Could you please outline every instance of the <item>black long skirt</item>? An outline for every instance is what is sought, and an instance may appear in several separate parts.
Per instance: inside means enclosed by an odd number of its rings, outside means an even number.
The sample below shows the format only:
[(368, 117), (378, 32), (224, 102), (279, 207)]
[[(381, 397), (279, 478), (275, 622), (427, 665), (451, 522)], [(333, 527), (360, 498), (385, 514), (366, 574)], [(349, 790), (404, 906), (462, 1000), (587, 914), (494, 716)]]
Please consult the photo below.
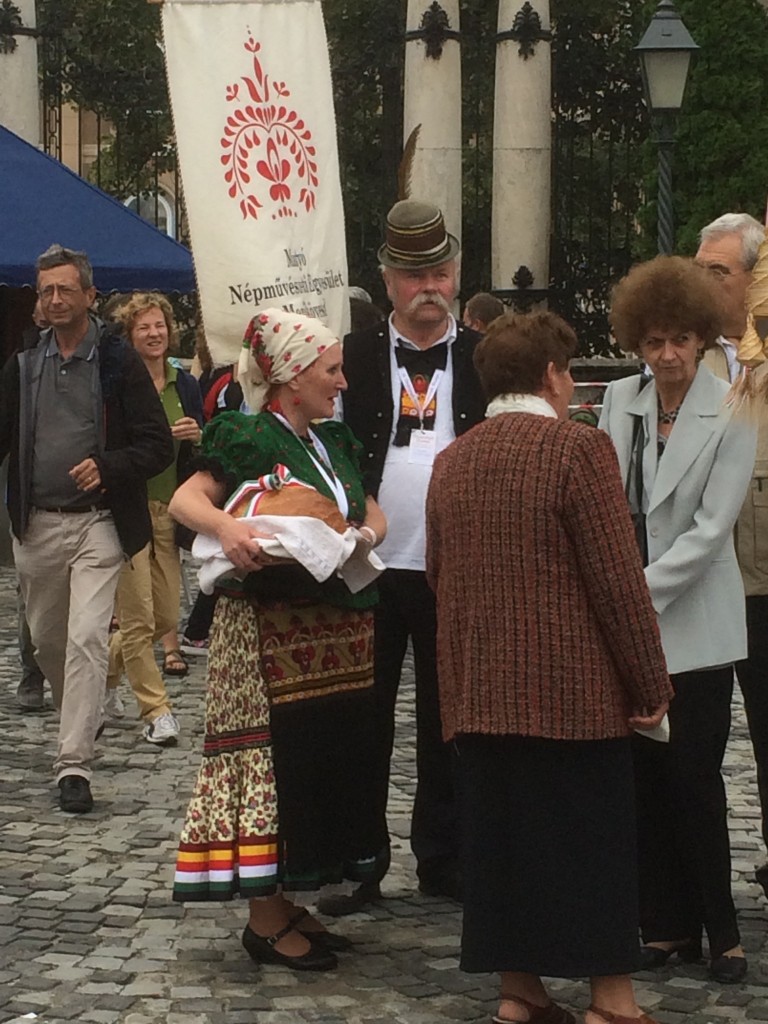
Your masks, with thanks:
[(468, 972), (526, 972), (544, 976), (567, 978), (630, 973), (639, 967), (638, 911), (635, 814), (631, 748), (629, 739), (576, 742), (523, 737), (470, 736), (459, 737), (457, 764), (462, 844), (464, 903), (461, 968)]

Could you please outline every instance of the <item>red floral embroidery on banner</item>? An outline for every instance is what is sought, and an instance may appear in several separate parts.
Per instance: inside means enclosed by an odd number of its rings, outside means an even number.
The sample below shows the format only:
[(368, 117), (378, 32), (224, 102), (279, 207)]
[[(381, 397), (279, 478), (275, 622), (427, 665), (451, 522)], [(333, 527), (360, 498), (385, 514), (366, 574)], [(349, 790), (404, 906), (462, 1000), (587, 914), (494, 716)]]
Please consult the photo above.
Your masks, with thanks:
[(242, 76), (239, 82), (226, 86), (226, 100), (238, 106), (227, 118), (221, 142), (222, 151), (221, 162), (225, 169), (224, 177), (230, 197), (238, 201), (244, 219), (250, 217), (257, 219), (265, 207), (251, 178), (253, 171), (268, 185), (268, 195), (273, 208), (272, 218), (294, 217), (314, 209), (319, 181), (316, 154), (311, 132), (295, 110), (279, 101), (291, 95), (285, 82), (272, 81), (264, 71), (258, 55), (262, 45), (249, 36), (243, 48), (252, 55), (253, 71), (251, 76)]

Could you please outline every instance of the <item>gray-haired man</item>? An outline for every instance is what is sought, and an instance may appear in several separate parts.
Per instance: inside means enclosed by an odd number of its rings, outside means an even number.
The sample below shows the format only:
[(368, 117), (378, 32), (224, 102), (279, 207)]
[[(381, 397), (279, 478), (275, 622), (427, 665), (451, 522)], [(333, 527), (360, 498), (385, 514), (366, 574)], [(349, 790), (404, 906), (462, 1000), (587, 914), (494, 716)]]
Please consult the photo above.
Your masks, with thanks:
[(107, 636), (121, 563), (148, 543), (151, 535), (145, 481), (172, 463), (174, 452), (166, 417), (147, 371), (133, 349), (89, 312), (96, 293), (87, 255), (55, 245), (37, 260), (37, 287), (43, 313), (50, 325), (34, 345), (11, 358), (0, 375), (0, 458), (9, 455), (7, 502), (14, 536), (14, 557), (38, 664), (49, 681), (60, 716), (58, 751), (54, 765), (62, 810), (85, 813), (93, 807), (89, 781), (96, 734), (101, 725), (107, 665)]
[[(735, 537), (737, 554), (745, 587), (749, 657), (735, 666), (743, 696), (756, 763), (764, 842), (768, 848), (768, 553), (765, 542), (768, 531), (768, 405), (760, 403), (758, 410), (758, 444), (754, 474), (736, 528)], [(712, 274), (723, 305), (723, 333), (716, 346), (705, 353), (704, 362), (716, 375), (733, 381), (741, 368), (736, 359), (736, 349), (746, 327), (746, 294), (765, 229), (755, 218), (743, 213), (727, 213), (702, 229), (696, 260)], [(757, 880), (768, 894), (768, 863), (756, 871)], [(757, 383), (768, 375), (768, 362), (752, 371)]]
[[(442, 739), (436, 661), (436, 603), (425, 576), (425, 501), (435, 455), (483, 418), (486, 404), (472, 360), (479, 335), (455, 321), (450, 309), (458, 290), (458, 240), (447, 231), (442, 212), (430, 203), (410, 198), (396, 203), (387, 216), (384, 243), (377, 254), (393, 312), (388, 321), (348, 335), (344, 342), (344, 370), (349, 386), (343, 397), (343, 417), (363, 446), (362, 463), (366, 486), (380, 501), (388, 520), (388, 535), (380, 550), (387, 569), (378, 582), (380, 599), (375, 615), (374, 693), (377, 706), (380, 745), (376, 753), (377, 769), (371, 799), (380, 816), (383, 842), (387, 840), (386, 815), (390, 760), (395, 736), (395, 706), (408, 640), (413, 646), (415, 678), (417, 783), (410, 838), (421, 892), (458, 898), (462, 894), (458, 859), (460, 842), (452, 775), (452, 751)], [(321, 911), (333, 914), (351, 913), (379, 895), (379, 884), (365, 883), (348, 897), (326, 897), (319, 904)], [(381, 874), (387, 869), (389, 846), (382, 855)]]

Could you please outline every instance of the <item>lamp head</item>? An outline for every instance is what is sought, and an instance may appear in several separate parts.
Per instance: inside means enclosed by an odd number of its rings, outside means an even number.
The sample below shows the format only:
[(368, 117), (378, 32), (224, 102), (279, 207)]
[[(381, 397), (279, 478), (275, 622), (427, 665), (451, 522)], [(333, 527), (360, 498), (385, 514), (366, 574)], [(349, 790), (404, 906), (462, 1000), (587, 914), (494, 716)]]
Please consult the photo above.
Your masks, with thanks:
[(635, 49), (640, 60), (646, 103), (651, 113), (677, 112), (682, 105), (691, 58), (699, 49), (676, 10), (672, 0), (661, 0), (646, 31)]

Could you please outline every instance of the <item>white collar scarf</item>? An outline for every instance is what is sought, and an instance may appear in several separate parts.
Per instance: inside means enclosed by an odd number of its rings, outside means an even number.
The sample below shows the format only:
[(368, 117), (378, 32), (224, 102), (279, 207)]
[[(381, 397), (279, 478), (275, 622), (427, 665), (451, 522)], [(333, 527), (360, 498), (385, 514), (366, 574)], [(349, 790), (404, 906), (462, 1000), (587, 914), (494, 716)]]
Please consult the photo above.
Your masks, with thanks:
[(504, 413), (521, 412), (540, 415), (552, 418), (557, 418), (557, 413), (549, 402), (539, 396), (531, 394), (518, 394), (509, 393), (499, 395), (488, 404), (486, 411), (486, 419)]

